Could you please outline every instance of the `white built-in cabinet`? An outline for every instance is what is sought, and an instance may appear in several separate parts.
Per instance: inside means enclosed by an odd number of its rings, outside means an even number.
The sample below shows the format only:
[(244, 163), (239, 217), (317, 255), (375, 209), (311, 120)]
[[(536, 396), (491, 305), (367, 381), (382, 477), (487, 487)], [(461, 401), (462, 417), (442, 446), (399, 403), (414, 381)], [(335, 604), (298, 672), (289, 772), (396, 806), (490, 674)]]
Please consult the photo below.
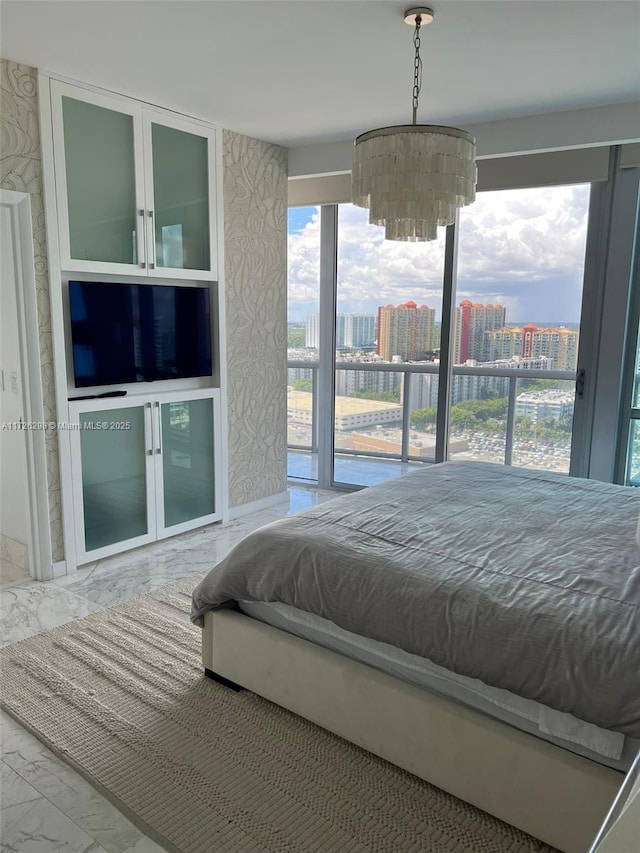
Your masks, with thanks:
[(54, 144), (58, 229), (61, 269), (80, 272), (194, 279), (217, 280), (215, 180), (215, 130), (164, 111), (145, 106), (129, 99), (101, 94), (57, 81), (51, 81), (51, 104)]
[[(47, 77), (41, 95), (49, 102), (43, 114), (51, 126), (51, 135), (42, 134), (48, 238), (58, 244), (51, 270), (53, 333), (59, 420), (67, 418), (68, 428), (59, 433), (66, 558), (69, 568), (225, 518), (226, 481), (223, 456), (224, 395), (223, 292), (220, 281), (218, 244), (221, 232), (220, 129), (132, 99)], [(134, 384), (116, 390), (123, 396), (106, 396), (114, 387), (79, 389), (73, 384), (67, 280), (84, 278), (91, 281), (168, 284), (176, 286), (210, 285), (213, 376)]]
[(220, 418), (219, 393), (216, 389), (125, 398), (111, 398), (71, 402), (69, 408), (69, 429), (72, 445), (72, 470), (77, 557), (79, 564), (104, 557), (130, 547), (135, 547), (221, 519), (219, 454)]

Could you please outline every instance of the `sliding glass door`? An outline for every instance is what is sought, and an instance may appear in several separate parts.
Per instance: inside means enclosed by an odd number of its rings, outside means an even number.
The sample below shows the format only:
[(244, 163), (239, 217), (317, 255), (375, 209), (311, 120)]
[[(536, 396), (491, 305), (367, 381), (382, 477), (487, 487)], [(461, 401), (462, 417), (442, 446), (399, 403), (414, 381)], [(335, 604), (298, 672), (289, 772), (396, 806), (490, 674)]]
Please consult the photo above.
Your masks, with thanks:
[(627, 379), (630, 405), (623, 417), (620, 434), (619, 462), (617, 476), (617, 480), (627, 485), (640, 486), (640, 324), (637, 319), (640, 312), (640, 294), (635, 293), (634, 307), (635, 322), (633, 327), (636, 331), (636, 341), (635, 348), (629, 353), (632, 364), (628, 364)]
[[(628, 263), (629, 293), (626, 328), (627, 332), (623, 347), (622, 394), (614, 471), (614, 482), (640, 487), (640, 242), (638, 238), (640, 231), (640, 167), (624, 169), (624, 183), (620, 190), (626, 190), (626, 215), (624, 219), (628, 230), (627, 243), (630, 247)], [(623, 258), (626, 254), (623, 245), (614, 247)]]
[(640, 335), (637, 343), (634, 377), (634, 385), (632, 406), (629, 419), (629, 434), (625, 478), (624, 482), (629, 485), (640, 486)]
[(450, 459), (470, 459), (568, 473), (571, 451), (590, 190), (589, 184), (571, 186), (545, 187), (479, 193), (475, 203), (460, 213), (457, 289), (453, 319), (453, 372), (450, 400), (448, 454)]

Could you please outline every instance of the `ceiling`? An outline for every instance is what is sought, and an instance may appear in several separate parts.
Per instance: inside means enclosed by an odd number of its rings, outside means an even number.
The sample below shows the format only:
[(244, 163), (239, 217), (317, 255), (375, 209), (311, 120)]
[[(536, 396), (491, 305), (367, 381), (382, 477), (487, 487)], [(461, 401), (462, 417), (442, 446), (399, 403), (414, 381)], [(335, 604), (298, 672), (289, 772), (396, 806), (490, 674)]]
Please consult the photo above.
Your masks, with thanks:
[[(412, 30), (402, 22), (407, 0), (221, 0), (110, 0), (2, 0), (0, 7), (0, 44), (1, 56), (207, 120), (236, 131), (290, 147), (351, 138), (374, 126), (410, 122), (413, 66)], [(632, 102), (640, 97), (640, 0), (470, 0), (434, 0), (435, 21), (422, 33), (423, 83), (418, 121), (461, 125), (566, 110)]]

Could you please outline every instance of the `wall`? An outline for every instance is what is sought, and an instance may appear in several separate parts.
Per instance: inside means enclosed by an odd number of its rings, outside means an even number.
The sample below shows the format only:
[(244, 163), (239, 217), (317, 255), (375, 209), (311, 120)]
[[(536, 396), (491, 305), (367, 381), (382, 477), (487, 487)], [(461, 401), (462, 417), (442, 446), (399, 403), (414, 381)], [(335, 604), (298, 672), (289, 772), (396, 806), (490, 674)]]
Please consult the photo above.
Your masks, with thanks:
[[(464, 127), (476, 137), (478, 159), (501, 157), (534, 153), (589, 148), (619, 144), (637, 143), (639, 139), (638, 112), (638, 101), (601, 107), (563, 111), (480, 123)], [(289, 149), (289, 175), (295, 178), (323, 175), (337, 175), (351, 172), (353, 141), (348, 140), (305, 145)], [(334, 180), (324, 185), (324, 203), (344, 201), (334, 196), (341, 195), (341, 181)], [(636, 165), (637, 152), (636, 148), (628, 154), (630, 161), (626, 165)], [(308, 202), (297, 199), (291, 203), (304, 204)]]
[(287, 154), (286, 149), (225, 130), (223, 135), (226, 319), (228, 376), (229, 494), (230, 508), (279, 493), (286, 489), (286, 435), (287, 427), (286, 370), (287, 348)]
[[(3, 206), (0, 210), (0, 245), (2, 249), (0, 260), (0, 369), (4, 372), (0, 382), (0, 419), (2, 424), (19, 422), (24, 413), (22, 402), (22, 378), (20, 350), (18, 308), (16, 298), (16, 270), (12, 248), (14, 233), (9, 209)], [(5, 537), (9, 537), (26, 548), (29, 537), (29, 518), (26, 488), (27, 478), (27, 463), (25, 433), (20, 430), (9, 429), (0, 431), (0, 554), (2, 554)]]
[[(43, 198), (36, 69), (7, 60), (0, 60), (0, 188), (29, 193), (31, 197), (32, 220), (41, 358), (41, 371), (45, 420), (56, 422), (56, 417), (51, 330), (49, 306), (49, 286)], [(57, 435), (53, 429), (45, 432), (48, 477), (47, 488), (48, 492), (53, 561), (64, 560), (59, 468), (58, 461)]]

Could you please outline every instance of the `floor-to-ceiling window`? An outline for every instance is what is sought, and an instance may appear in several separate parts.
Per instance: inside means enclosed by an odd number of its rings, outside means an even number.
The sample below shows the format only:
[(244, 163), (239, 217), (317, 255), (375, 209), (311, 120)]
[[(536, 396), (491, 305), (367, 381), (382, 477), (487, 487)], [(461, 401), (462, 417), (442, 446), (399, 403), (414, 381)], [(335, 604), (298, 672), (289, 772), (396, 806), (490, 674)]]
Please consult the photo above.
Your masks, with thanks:
[(317, 480), (318, 422), (317, 405), (317, 393), (319, 329), (320, 247), (320, 212), (318, 207), (289, 208), (288, 217), (288, 435), (288, 477), (313, 481)]
[[(385, 241), (383, 228), (368, 223), (368, 211), (350, 204), (340, 204), (338, 211), (337, 236), (337, 283), (335, 328), (336, 360), (334, 391), (334, 437), (333, 482), (349, 485), (371, 485), (410, 470), (412, 464), (407, 457), (429, 462), (435, 460), (435, 436), (432, 430), (418, 432), (415, 425), (409, 430), (406, 413), (422, 405), (426, 394), (430, 400), (437, 397), (444, 261), (444, 228), (435, 242), (423, 243)], [(393, 368), (410, 363), (430, 373), (413, 374), (412, 370)]]
[[(618, 153), (611, 148), (608, 182), (605, 169), (579, 183), (506, 190), (485, 189), (433, 243), (384, 242), (382, 229), (368, 224), (368, 212), (345, 203), (292, 210), (290, 222), (290, 402), (296, 391), (310, 395), (306, 406), (299, 399), (289, 410), (290, 475), (348, 487), (370, 485), (419, 465), (446, 459), (471, 459), (568, 473), (571, 456), (571, 474), (609, 479), (612, 475), (589, 470), (611, 432), (603, 428), (600, 398), (621, 370), (612, 342), (624, 332), (620, 319), (628, 286), (627, 257), (631, 240), (627, 232), (633, 205), (627, 179), (616, 167)], [(313, 279), (313, 300), (307, 305), (309, 279)], [(600, 313), (615, 321), (597, 326)], [(586, 394), (581, 380), (586, 371)]]

